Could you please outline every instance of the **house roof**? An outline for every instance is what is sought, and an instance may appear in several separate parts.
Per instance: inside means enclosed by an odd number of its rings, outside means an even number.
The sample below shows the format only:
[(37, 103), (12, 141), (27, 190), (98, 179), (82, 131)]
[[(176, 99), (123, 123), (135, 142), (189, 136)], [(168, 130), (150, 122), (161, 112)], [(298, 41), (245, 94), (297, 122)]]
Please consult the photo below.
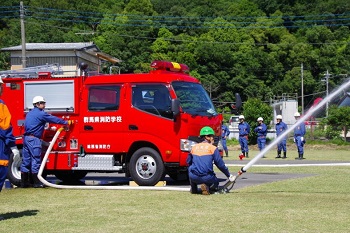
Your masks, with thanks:
[[(74, 50), (81, 50), (93, 47), (100, 51), (96, 45), (91, 42), (82, 42), (80, 43), (26, 43), (26, 50)], [(1, 51), (8, 52), (14, 51), (18, 51), (22, 50), (22, 45), (18, 45), (18, 46), (9, 47), (5, 48), (2, 48)]]
[[(105, 53), (100, 51), (100, 49), (92, 42), (81, 42), (79, 43), (26, 43), (26, 51), (52, 51), (73, 50), (80, 50), (85, 52), (91, 55), (96, 56), (100, 59), (112, 62), (113, 63), (118, 63), (122, 61)], [(21, 51), (22, 49), (22, 45), (18, 45), (18, 46), (9, 47), (5, 48), (1, 48), (0, 51), (5, 52)]]

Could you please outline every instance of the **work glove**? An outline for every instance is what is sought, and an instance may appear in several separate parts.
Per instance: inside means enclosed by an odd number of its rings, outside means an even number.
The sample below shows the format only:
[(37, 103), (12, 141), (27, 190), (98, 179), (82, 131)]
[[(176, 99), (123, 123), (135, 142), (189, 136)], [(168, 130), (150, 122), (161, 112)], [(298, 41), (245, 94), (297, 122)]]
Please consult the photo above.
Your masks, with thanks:
[(303, 142), (304, 141), (304, 137), (301, 137), (301, 141)]
[(67, 123), (68, 124), (64, 126), (64, 130), (67, 131), (69, 131), (70, 127), (73, 123), (73, 120), (68, 120)]
[(236, 177), (235, 176), (231, 174), (229, 177), (229, 181), (232, 182), (234, 182)]
[(15, 147), (11, 147), (11, 150), (13, 154), (13, 159), (14, 161), (20, 158), (20, 153), (17, 147), (18, 146), (13, 146)]
[(41, 140), (42, 146), (49, 147), (50, 143), (43, 140)]
[(294, 144), (296, 142), (295, 138), (293, 138)]

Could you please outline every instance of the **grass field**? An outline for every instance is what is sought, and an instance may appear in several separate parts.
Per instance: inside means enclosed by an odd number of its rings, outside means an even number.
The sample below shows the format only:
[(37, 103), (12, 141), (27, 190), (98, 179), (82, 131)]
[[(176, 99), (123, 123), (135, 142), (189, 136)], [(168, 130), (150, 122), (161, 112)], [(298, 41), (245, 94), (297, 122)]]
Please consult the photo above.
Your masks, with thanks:
[[(204, 196), (200, 195), (192, 195), (187, 192), (164, 191), (92, 190), (60, 190), (51, 188), (39, 189), (5, 189), (0, 194), (0, 214), (7, 219), (0, 222), (0, 232), (141, 232), (349, 232), (350, 226), (350, 167), (345, 166), (335, 167), (319, 167), (259, 168), (253, 166), (248, 172), (256, 173), (260, 172), (267, 173), (275, 172), (282, 173), (305, 173), (314, 175), (304, 178), (292, 179), (258, 185), (240, 189), (233, 189), (229, 194)], [(350, 161), (350, 152), (346, 150), (310, 150), (306, 153), (308, 158), (318, 160), (337, 160)], [(295, 151), (290, 151), (290, 159), (294, 159)], [(272, 159), (276, 152), (271, 152), (271, 158), (266, 159)], [(253, 156), (258, 151), (252, 151)], [(234, 168), (229, 169), (234, 172)]]

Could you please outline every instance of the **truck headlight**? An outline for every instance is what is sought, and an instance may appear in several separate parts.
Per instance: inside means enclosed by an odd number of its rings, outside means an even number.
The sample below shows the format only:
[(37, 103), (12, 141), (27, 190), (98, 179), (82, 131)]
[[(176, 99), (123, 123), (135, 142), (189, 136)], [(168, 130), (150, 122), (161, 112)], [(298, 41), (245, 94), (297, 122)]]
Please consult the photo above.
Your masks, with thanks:
[(185, 151), (190, 152), (193, 146), (193, 145), (197, 144), (197, 142), (186, 139), (180, 139), (180, 147), (181, 151)]

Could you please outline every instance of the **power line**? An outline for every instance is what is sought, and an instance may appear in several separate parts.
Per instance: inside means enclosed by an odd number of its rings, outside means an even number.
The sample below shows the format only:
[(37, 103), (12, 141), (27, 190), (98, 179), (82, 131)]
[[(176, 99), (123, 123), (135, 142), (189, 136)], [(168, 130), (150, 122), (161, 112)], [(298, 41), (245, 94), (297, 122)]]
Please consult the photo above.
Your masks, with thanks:
[[(130, 14), (109, 14), (101, 12), (90, 12), (67, 10), (49, 8), (27, 7), (26, 12), (27, 18), (42, 20), (48, 20), (73, 23), (91, 23), (90, 20), (97, 20), (98, 24), (131, 27), (164, 27), (174, 29), (251, 29), (306, 28), (309, 27), (326, 26), (331, 27), (346, 26), (350, 26), (350, 13), (329, 15), (331, 14), (308, 15), (300, 16), (266, 16), (244, 17), (207, 17), (185, 16), (169, 16), (163, 15), (153, 16), (149, 16)], [(207, 19), (218, 19), (229, 20), (252, 19), (255, 21), (212, 21), (208, 22)], [(167, 25), (170, 24), (177, 24), (179, 19), (186, 19), (186, 21), (181, 23), (187, 25)], [(128, 23), (118, 23), (118, 17), (124, 20), (126, 17)], [(317, 19), (305, 20), (305, 18), (311, 18), (312, 16)], [(282, 19), (276, 22), (271, 19)], [(261, 19), (266, 19), (266, 21), (258, 21)], [(0, 17), (11, 17), (2, 15)], [(19, 12), (13, 11), (11, 12), (19, 14), (17, 13)], [(57, 17), (47, 17), (52, 15)], [(292, 25), (282, 25), (284, 24), (294, 24)], [(12, 17), (17, 17), (14, 14)], [(299, 19), (294, 21), (293, 19)], [(330, 19), (329, 17), (334, 17)]]
[[(282, 16), (220, 16), (216, 17), (210, 16), (205, 17), (201, 16), (180, 16), (158, 15), (153, 15), (151, 16), (135, 14), (112, 14), (104, 12), (93, 12), (89, 11), (89, 12), (70, 10), (65, 10), (50, 8), (48, 8), (30, 7), (35, 9), (33, 11), (42, 10), (45, 12), (50, 11), (54, 11), (75, 13), (88, 14), (88, 15), (95, 14), (102, 14), (114, 17), (139, 17), (148, 19), (161, 18), (186, 19), (198, 19), (202, 20), (211, 19), (215, 19), (219, 17), (225, 19), (267, 19), (282, 18), (280, 17)], [(297, 18), (330, 17), (340, 17), (349, 15), (350, 17), (350, 12), (346, 12), (342, 14), (327, 14), (305, 15), (293, 15), (295, 16), (283, 15), (282, 17), (286, 18)]]

